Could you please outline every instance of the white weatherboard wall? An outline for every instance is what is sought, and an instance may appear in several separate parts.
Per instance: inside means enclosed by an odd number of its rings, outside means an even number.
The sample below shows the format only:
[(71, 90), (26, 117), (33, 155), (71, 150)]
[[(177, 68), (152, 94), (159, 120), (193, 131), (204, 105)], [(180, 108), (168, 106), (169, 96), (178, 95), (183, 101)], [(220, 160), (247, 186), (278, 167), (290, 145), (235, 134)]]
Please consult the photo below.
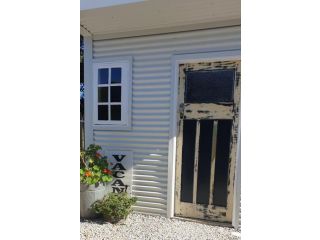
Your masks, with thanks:
[(132, 129), (128, 131), (93, 130), (93, 139), (94, 143), (105, 146), (106, 148), (133, 152), (133, 177), (132, 194), (139, 198), (134, 210), (140, 212), (167, 215), (167, 209), (168, 146), (169, 142), (170, 118), (170, 106), (173, 100), (171, 96), (171, 57), (176, 54), (199, 53), (221, 51), (240, 50), (241, 39), (240, 26), (222, 28), (175, 33), (138, 37), (117, 39), (93, 41), (93, 59), (133, 57), (132, 102)]

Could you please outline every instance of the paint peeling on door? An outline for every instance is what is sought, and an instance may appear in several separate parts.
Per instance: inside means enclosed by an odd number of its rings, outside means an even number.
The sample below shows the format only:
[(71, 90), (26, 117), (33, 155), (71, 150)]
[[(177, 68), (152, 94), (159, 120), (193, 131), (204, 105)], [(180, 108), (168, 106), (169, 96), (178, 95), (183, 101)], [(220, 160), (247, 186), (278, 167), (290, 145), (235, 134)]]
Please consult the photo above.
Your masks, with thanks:
[[(185, 105), (179, 110), (183, 109), (183, 116), (178, 119), (177, 153), (176, 172), (175, 205), (175, 216), (190, 217), (225, 222), (232, 222), (233, 191), (235, 178), (235, 167), (236, 149), (238, 138), (239, 110), (240, 102), (240, 95), (241, 63), (240, 61), (223, 61), (211, 62), (189, 63), (179, 65), (179, 95), (178, 97), (179, 103)], [(194, 198), (192, 203), (180, 201), (181, 187), (181, 167), (182, 161), (183, 133), (183, 122), (187, 120), (232, 120), (228, 163), (227, 192), (227, 200), (226, 207), (217, 206), (210, 204), (209, 205), (197, 204)], [(206, 71), (227, 70), (233, 70), (235, 75), (234, 77), (233, 102), (199, 103), (185, 103), (185, 90), (186, 74), (191, 71)], [(195, 167), (196, 174), (199, 174), (197, 169)], [(214, 190), (211, 188), (210, 192)]]
[(229, 106), (218, 104), (212, 104), (202, 103), (200, 104), (185, 104), (184, 109), (184, 113), (185, 119), (232, 119), (234, 114), (233, 113), (233, 108), (230, 104)]

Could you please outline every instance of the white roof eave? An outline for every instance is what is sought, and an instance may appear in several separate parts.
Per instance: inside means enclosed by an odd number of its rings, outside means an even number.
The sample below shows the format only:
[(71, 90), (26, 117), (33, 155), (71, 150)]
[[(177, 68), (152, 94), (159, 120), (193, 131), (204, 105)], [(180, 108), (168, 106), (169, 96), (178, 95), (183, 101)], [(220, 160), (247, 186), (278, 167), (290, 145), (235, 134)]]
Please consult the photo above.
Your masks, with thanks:
[(81, 10), (80, 17), (81, 33), (87, 34), (91, 34), (93, 39), (106, 39), (126, 37), (156, 34), (180, 31), (184, 31), (209, 28), (238, 25), (241, 25), (241, 9), (240, 0), (204, 0), (200, 1), (194, 0), (151, 0), (147, 1), (135, 0), (117, 0), (119, 4), (115, 5), (113, 1), (109, 0), (109, 6)]

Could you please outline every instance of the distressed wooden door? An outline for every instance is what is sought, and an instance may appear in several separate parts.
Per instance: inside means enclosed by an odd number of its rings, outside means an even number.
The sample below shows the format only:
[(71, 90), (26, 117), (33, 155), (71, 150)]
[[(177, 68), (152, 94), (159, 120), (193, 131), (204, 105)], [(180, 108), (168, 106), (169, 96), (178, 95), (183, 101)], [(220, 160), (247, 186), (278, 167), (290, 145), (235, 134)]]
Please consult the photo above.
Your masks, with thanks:
[(175, 196), (175, 215), (177, 216), (225, 222), (232, 222), (232, 217), (236, 152), (238, 131), (240, 95), (240, 60), (238, 61), (226, 61), (180, 64), (179, 69), (179, 118), (177, 142), (176, 171)]

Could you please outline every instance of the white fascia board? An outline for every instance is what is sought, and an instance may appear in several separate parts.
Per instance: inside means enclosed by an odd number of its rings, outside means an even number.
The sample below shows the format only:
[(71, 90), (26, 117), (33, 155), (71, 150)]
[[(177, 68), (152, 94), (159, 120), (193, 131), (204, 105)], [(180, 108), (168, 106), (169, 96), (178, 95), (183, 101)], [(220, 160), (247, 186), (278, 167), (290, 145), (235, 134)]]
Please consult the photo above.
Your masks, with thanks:
[(87, 10), (92, 9), (109, 7), (119, 5), (134, 3), (141, 2), (145, 1), (143, 0), (80, 0), (80, 10)]

